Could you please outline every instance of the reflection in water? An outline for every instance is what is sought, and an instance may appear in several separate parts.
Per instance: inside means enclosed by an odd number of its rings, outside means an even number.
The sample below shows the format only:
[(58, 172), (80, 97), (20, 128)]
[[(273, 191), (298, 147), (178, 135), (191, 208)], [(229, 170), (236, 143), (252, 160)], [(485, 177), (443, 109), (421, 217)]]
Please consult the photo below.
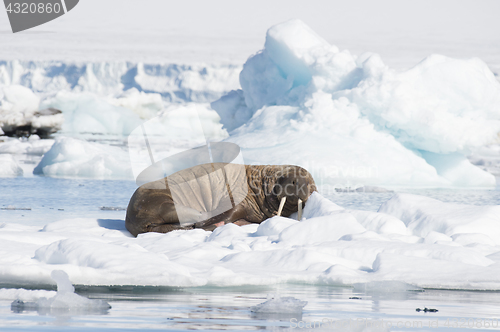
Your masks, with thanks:
[[(110, 303), (113, 308), (106, 312), (49, 312), (25, 310), (18, 312), (11, 311), (6, 305), (7, 301), (0, 301), (0, 326), (31, 325), (30, 330), (44, 329), (48, 326), (68, 326), (91, 330), (124, 329), (133, 328), (142, 329), (251, 330), (261, 329), (281, 331), (306, 330), (315, 324), (314, 330), (363, 331), (393, 331), (418, 329), (437, 331), (447, 329), (455, 319), (458, 328), (452, 331), (460, 331), (458, 323), (462, 319), (470, 324), (479, 324), (479, 320), (491, 322), (489, 330), (500, 330), (498, 326), (498, 309), (500, 305), (500, 292), (482, 292), (431, 290), (419, 291), (397, 290), (392, 293), (360, 292), (355, 289), (329, 286), (315, 286), (286, 284), (272, 287), (238, 287), (226, 288), (208, 287), (179, 289), (174, 288), (136, 287), (93, 288), (77, 287), (77, 292), (90, 298), (101, 299)], [(250, 308), (265, 301), (269, 294), (279, 294), (284, 297), (289, 296), (308, 302), (302, 313), (292, 314), (279, 314), (251, 313)], [(436, 308), (440, 311), (433, 313), (416, 311), (415, 309), (424, 307)]]

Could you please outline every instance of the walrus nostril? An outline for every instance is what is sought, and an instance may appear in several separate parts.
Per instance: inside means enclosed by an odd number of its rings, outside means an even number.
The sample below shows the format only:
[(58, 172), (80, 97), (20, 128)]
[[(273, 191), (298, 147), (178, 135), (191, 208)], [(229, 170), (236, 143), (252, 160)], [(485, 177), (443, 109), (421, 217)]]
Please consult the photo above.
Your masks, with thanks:
[(298, 220), (299, 222), (302, 218), (302, 201), (299, 197), (298, 202)]
[(277, 214), (279, 216), (281, 216), (282, 211), (285, 203), (286, 201), (286, 196), (282, 198), (280, 202), (279, 208)]

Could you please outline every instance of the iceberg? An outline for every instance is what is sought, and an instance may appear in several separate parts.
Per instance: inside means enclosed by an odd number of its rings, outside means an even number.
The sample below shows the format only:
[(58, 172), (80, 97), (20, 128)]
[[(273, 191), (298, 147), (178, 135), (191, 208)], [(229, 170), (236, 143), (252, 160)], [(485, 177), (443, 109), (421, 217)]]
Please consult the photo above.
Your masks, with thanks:
[(240, 74), (241, 90), (234, 90), (211, 104), (221, 117), (221, 121), (230, 134), (228, 141), (238, 144), (242, 148), (246, 162), (258, 164), (297, 164), (309, 170), (319, 184), (340, 188), (384, 185), (389, 186), (486, 187), (495, 186), (495, 177), (471, 164), (466, 157), (472, 150), (487, 144), (498, 142), (500, 127), (500, 84), (481, 59), (454, 59), (439, 55), (431, 55), (415, 66), (405, 71), (396, 71), (386, 66), (378, 54), (368, 53), (356, 56), (329, 44), (302, 21), (296, 19), (271, 27), (267, 33), (264, 49), (248, 59)]
[(55, 177), (75, 178), (114, 179), (132, 179), (132, 172), (128, 153), (122, 148), (113, 146), (95, 143), (69, 137), (58, 137), (50, 149), (45, 153), (40, 161), (33, 171), (34, 174)]
[(42, 138), (46, 138), (61, 129), (64, 119), (61, 111), (54, 108), (50, 108), (39, 110), (40, 98), (33, 93), (30, 89), (20, 85), (11, 85), (3, 87), (0, 100), (0, 123), (1, 133), (9, 136), (22, 137), (28, 137), (33, 134), (35, 134)]
[[(128, 135), (134, 128), (142, 123), (140, 116), (131, 109), (120, 106), (116, 106), (112, 104), (92, 93), (77, 93), (65, 91), (61, 91), (54, 96), (46, 99), (41, 103), (41, 107), (46, 108), (55, 108), (61, 110), (64, 116), (64, 122), (62, 126), (62, 132), (68, 134), (89, 134)], [(118, 99), (116, 104), (125, 103), (126, 101)]]

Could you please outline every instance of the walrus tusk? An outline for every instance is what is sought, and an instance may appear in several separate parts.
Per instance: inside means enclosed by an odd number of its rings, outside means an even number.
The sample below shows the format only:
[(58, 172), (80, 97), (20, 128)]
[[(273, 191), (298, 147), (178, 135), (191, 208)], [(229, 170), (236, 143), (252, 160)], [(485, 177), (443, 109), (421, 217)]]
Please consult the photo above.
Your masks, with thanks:
[(277, 214), (277, 216), (281, 216), (282, 211), (285, 203), (286, 201), (286, 196), (282, 198), (280, 202), (279, 208)]
[(302, 218), (302, 201), (299, 197), (298, 202), (298, 220), (299, 222)]

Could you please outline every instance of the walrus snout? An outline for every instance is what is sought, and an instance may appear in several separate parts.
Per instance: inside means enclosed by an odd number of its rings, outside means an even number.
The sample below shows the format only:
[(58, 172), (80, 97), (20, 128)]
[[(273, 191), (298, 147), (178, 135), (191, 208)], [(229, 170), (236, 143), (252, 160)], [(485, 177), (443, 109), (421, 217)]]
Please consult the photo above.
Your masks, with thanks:
[(310, 195), (309, 188), (309, 184), (308, 180), (304, 177), (298, 176), (288, 176), (280, 179), (273, 189), (274, 194), (275, 194), (280, 202), (283, 197), (286, 197), (287, 201), (288, 202), (295, 205), (298, 203), (299, 199), (305, 202)]

